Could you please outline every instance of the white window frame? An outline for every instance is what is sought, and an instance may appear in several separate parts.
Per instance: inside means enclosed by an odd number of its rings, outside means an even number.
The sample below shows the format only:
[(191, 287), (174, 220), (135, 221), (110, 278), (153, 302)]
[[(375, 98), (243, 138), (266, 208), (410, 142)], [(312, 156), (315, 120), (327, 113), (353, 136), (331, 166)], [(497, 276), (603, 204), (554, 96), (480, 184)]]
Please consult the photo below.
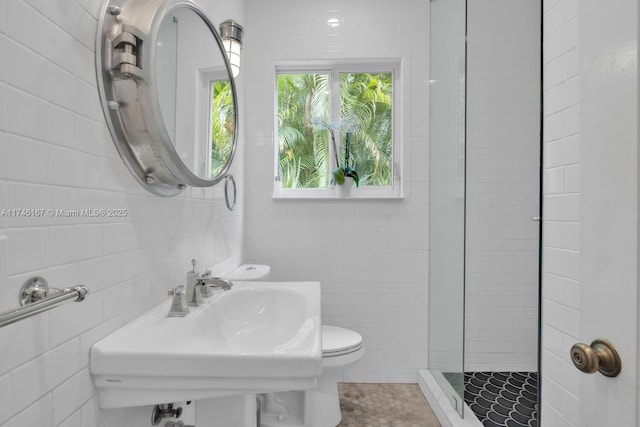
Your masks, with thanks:
[[(347, 199), (399, 199), (403, 197), (402, 188), (402, 137), (401, 108), (402, 104), (401, 93), (401, 61), (397, 59), (339, 61), (280, 62), (275, 68), (274, 91), (274, 187), (273, 199), (345, 199), (336, 194), (335, 185), (331, 185), (327, 188), (282, 188), (280, 184), (279, 167), (278, 116), (278, 94), (277, 79), (279, 74), (311, 73), (322, 74), (329, 74), (331, 82), (330, 97), (330, 122), (338, 122), (340, 117), (333, 117), (339, 114), (340, 98), (334, 94), (339, 94), (339, 77), (341, 73), (391, 73), (393, 85), (392, 104), (392, 186), (361, 186), (352, 190), (350, 195)], [(330, 162), (333, 166), (333, 150), (330, 143)]]

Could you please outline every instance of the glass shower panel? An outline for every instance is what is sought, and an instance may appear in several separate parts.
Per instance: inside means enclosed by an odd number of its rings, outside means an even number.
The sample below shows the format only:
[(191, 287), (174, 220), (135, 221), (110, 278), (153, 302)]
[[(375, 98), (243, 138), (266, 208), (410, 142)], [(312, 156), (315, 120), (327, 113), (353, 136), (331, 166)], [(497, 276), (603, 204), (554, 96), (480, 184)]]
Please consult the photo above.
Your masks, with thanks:
[(430, 140), (430, 183), (429, 318), (429, 368), (456, 410), (462, 417), (464, 397), (464, 289), (465, 267), (465, 208), (466, 60), (466, 0), (431, 0)]

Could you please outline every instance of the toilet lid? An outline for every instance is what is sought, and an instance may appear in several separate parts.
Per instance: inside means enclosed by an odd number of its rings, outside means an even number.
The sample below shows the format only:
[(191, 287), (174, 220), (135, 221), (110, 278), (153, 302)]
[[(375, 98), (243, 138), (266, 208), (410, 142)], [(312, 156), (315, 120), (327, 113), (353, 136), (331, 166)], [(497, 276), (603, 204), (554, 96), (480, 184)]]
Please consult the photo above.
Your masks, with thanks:
[(322, 352), (324, 357), (337, 356), (351, 353), (359, 350), (362, 346), (362, 336), (358, 333), (352, 330), (333, 326), (323, 325), (322, 328)]

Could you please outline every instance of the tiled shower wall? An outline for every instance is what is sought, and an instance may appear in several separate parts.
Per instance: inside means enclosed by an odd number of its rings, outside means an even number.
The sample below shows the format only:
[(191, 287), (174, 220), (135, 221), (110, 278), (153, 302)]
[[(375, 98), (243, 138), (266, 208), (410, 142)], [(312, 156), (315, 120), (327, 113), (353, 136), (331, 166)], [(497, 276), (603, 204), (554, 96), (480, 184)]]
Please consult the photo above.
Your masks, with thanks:
[(543, 425), (567, 427), (580, 425), (580, 372), (573, 367), (568, 357), (568, 350), (574, 342), (579, 342), (581, 310), (580, 294), (581, 226), (581, 147), (580, 142), (581, 124), (580, 25), (579, 2), (574, 0), (545, 0), (543, 4), (544, 14), (543, 38), (544, 42), (544, 159), (544, 244), (542, 352), (542, 390), (541, 421)]
[[(246, 168), (250, 177), (246, 184), (246, 254), (249, 261), (271, 264), (274, 279), (295, 280), (317, 280), (322, 282), (323, 323), (356, 329), (363, 335), (368, 354), (347, 374), (347, 379), (357, 381), (376, 381), (415, 382), (418, 368), (427, 366), (428, 141), (428, 91), (429, 1), (411, 0), (397, 4), (386, 0), (322, 1), (251, 0), (247, 2), (246, 59), (248, 104)], [(404, 181), (403, 200), (276, 200), (272, 199), (274, 178), (274, 103), (275, 66), (281, 60), (320, 60), (333, 58), (400, 58), (402, 62), (401, 112), (402, 156)], [(327, 25), (328, 18), (339, 18), (341, 25), (333, 28)]]
[[(88, 370), (90, 345), (167, 297), (166, 289), (184, 283), (184, 274), (190, 267), (190, 259), (195, 257), (201, 265), (229, 268), (241, 259), (242, 223), (242, 202), (234, 213), (227, 212), (220, 189), (191, 189), (176, 198), (159, 198), (147, 192), (134, 180), (118, 155), (108, 133), (101, 112), (94, 70), (94, 45), (100, 0), (5, 0), (0, 3), (0, 54), (3, 58), (0, 70), (0, 209), (45, 209), (44, 217), (0, 215), (0, 253), (0, 311), (16, 307), (19, 286), (31, 275), (44, 276), (53, 287), (65, 287), (77, 283), (87, 284), (91, 293), (83, 303), (69, 303), (53, 310), (0, 329), (0, 423), (3, 427), (48, 426), (83, 427), (148, 425), (151, 408), (100, 411)], [(49, 216), (47, 209), (127, 209), (127, 216), (91, 218)], [(244, 19), (243, 2), (209, 1), (205, 5), (215, 23), (227, 18)], [(234, 168), (242, 190), (242, 150)]]
[(538, 321), (538, 268), (539, 224), (530, 218), (539, 215), (540, 145), (540, 0), (468, 0), (467, 5), (468, 44), (467, 49), (467, 129), (466, 248), (465, 371), (537, 371)]

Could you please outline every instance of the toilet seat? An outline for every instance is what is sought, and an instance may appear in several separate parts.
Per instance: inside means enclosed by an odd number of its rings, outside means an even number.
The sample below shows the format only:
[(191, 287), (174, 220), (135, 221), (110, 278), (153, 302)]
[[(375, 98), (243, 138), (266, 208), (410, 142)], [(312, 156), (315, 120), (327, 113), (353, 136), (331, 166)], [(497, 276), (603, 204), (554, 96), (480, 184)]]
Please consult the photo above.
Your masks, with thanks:
[(362, 340), (362, 336), (358, 333), (352, 330), (333, 326), (322, 325), (322, 358), (342, 356), (353, 353), (359, 350), (363, 347)]

